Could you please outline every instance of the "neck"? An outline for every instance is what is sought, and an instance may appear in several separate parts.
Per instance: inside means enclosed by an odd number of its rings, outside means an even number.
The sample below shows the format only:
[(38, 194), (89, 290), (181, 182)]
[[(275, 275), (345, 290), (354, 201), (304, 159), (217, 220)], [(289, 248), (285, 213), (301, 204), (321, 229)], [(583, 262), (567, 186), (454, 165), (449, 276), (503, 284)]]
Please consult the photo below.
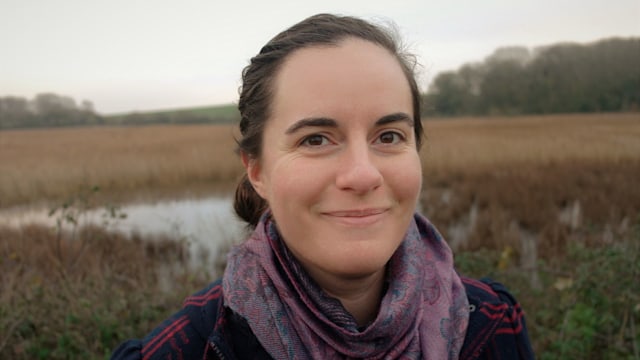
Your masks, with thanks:
[(374, 273), (362, 276), (354, 277), (345, 277), (325, 274), (313, 273), (310, 274), (314, 279), (327, 294), (338, 299), (346, 310), (354, 317), (359, 326), (364, 326), (372, 322), (376, 318), (382, 296), (384, 283), (385, 269), (383, 268)]

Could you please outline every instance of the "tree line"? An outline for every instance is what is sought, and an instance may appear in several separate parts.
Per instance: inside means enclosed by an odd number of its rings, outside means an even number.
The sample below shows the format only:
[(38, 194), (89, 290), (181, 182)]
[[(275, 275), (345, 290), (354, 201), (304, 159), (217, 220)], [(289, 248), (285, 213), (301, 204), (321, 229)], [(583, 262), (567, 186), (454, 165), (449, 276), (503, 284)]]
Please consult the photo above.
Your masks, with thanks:
[(40, 93), (30, 100), (26, 98), (14, 96), (10, 96), (0, 97), (0, 129), (42, 127), (52, 127), (82, 125), (100, 125), (104, 123), (103, 117), (95, 113), (93, 104), (87, 100), (83, 100), (78, 104), (73, 98), (52, 93)]
[(500, 48), (482, 62), (467, 64), (456, 71), (439, 73), (422, 99), (426, 115), (454, 116), (461, 115), (498, 115), (633, 111), (640, 111), (640, 38), (611, 38), (588, 44), (559, 44), (530, 50), (524, 47), (514, 47)]
[(32, 100), (23, 97), (11, 96), (0, 97), (0, 129), (74, 126), (97, 125), (113, 125), (117, 126), (161, 124), (192, 124), (215, 123), (229, 123), (238, 120), (239, 114), (233, 105), (215, 107), (200, 109), (190, 109), (167, 111), (146, 112), (142, 113), (136, 112), (118, 115), (104, 116), (95, 112), (93, 103), (85, 99), (78, 104), (72, 97), (50, 93), (37, 94)]
[[(588, 44), (564, 43), (530, 50), (524, 47), (510, 47), (500, 48), (482, 62), (466, 64), (458, 70), (438, 74), (422, 98), (425, 116), (496, 115), (597, 112), (640, 111), (640, 38), (611, 38)], [(211, 111), (190, 110), (138, 113), (134, 113), (107, 117), (96, 113), (91, 102), (85, 99), (79, 103), (67, 96), (50, 93), (41, 93), (30, 99), (13, 96), (0, 97), (0, 129), (39, 127), (52, 127), (82, 125), (142, 125), (146, 124), (225, 123), (237, 120), (237, 110)]]

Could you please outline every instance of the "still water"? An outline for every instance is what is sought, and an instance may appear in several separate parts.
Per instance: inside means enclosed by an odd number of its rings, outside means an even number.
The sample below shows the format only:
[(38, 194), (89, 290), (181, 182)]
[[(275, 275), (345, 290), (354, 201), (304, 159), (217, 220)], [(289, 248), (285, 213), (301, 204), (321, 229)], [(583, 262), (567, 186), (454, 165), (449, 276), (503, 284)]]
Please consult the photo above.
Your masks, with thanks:
[[(217, 196), (197, 199), (185, 199), (126, 205), (118, 208), (118, 212), (127, 216), (121, 219), (108, 216), (105, 209), (99, 209), (83, 212), (77, 217), (79, 225), (90, 224), (100, 224), (111, 230), (118, 231), (128, 234), (137, 233), (143, 235), (168, 235), (174, 238), (184, 240), (188, 245), (192, 260), (208, 258), (213, 260), (217, 255), (219, 246), (228, 242), (238, 242), (245, 236), (244, 225), (234, 214), (231, 197), (224, 197)], [(44, 224), (55, 228), (58, 213), (50, 217), (48, 208), (26, 208), (20, 207), (0, 210), (0, 225), (19, 226), (32, 223)]]

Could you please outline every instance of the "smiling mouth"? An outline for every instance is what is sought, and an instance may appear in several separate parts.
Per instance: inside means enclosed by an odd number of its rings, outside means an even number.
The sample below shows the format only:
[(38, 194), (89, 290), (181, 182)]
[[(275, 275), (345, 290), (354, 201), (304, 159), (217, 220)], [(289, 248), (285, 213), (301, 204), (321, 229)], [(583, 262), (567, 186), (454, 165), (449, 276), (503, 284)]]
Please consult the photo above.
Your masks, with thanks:
[(383, 218), (387, 213), (389, 209), (387, 208), (369, 208), (367, 209), (361, 209), (347, 210), (324, 212), (322, 215), (343, 224), (351, 226), (366, 226), (374, 224)]

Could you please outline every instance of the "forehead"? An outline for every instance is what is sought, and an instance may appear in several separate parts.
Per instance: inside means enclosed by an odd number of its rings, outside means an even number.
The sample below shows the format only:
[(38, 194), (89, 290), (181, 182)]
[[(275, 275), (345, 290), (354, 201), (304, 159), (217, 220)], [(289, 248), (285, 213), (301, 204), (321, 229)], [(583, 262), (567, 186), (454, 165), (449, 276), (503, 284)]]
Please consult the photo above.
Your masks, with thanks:
[(322, 115), (316, 112), (355, 109), (364, 107), (374, 112), (377, 110), (384, 111), (391, 107), (393, 111), (404, 111), (411, 112), (411, 89), (398, 60), (388, 50), (371, 42), (355, 38), (347, 38), (333, 46), (316, 46), (300, 49), (289, 55), (282, 65), (274, 81), (273, 114), (293, 110), (312, 113), (298, 114), (299, 116)]

